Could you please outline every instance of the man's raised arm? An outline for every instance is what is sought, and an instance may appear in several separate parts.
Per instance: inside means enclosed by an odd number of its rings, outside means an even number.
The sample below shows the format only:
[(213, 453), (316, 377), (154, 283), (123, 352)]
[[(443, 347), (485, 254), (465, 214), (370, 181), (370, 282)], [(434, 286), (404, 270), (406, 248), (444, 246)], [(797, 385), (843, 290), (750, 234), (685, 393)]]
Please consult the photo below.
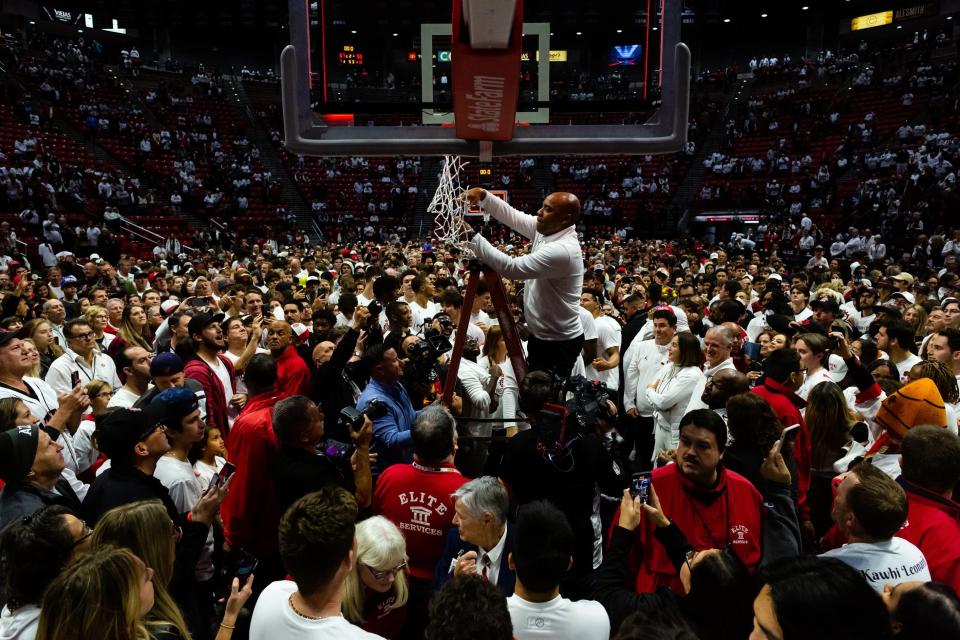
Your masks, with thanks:
[(466, 191), (462, 198), (472, 205), (479, 205), (495, 219), (524, 236), (532, 240), (537, 230), (537, 217), (522, 212), (511, 207), (504, 201), (498, 197), (490, 194), (482, 188), (473, 188)]

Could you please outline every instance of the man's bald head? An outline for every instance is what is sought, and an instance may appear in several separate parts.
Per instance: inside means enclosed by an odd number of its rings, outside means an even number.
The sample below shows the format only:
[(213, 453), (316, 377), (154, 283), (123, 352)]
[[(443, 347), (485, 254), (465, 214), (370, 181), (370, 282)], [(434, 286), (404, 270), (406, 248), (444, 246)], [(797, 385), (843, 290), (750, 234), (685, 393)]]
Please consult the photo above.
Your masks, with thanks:
[(728, 399), (733, 396), (749, 391), (749, 381), (746, 375), (735, 369), (723, 369), (715, 373), (707, 382), (701, 400), (714, 410), (725, 407)]
[(579, 199), (575, 195), (564, 192), (555, 192), (550, 194), (544, 199), (543, 204), (538, 213), (537, 231), (544, 235), (552, 235), (577, 223), (580, 219), (581, 211)]
[(292, 342), (293, 331), (291, 325), (284, 321), (274, 320), (269, 326), (267, 336), (267, 346), (271, 351), (274, 356), (281, 354)]

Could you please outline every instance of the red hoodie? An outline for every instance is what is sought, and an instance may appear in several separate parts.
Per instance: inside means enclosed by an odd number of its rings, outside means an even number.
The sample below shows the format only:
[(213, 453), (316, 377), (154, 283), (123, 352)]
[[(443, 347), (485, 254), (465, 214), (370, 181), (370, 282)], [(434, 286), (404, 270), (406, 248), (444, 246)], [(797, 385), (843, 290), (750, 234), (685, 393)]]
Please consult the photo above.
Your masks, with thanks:
[(901, 477), (898, 481), (906, 493), (909, 508), (907, 524), (895, 535), (912, 543), (919, 548), (927, 560), (930, 573), (933, 580), (949, 584), (955, 591), (960, 592), (960, 504), (939, 495), (934, 492), (905, 480)]
[[(717, 483), (708, 489), (696, 486), (684, 477), (676, 464), (669, 464), (652, 471), (652, 482), (660, 501), (663, 513), (673, 520), (696, 550), (730, 547), (753, 572), (761, 561), (763, 534), (763, 508), (761, 495), (746, 478), (721, 466)], [(654, 525), (649, 518), (644, 518), (637, 530), (636, 543), (630, 557), (630, 569), (636, 573), (636, 589), (638, 593), (653, 592), (665, 585), (680, 596), (684, 593), (679, 577), (664, 548), (653, 536)], [(619, 510), (610, 527), (618, 526)]]
[(243, 548), (261, 558), (274, 557), (278, 555), (277, 531), (281, 515), (278, 507), (271, 470), (272, 456), (278, 446), (272, 423), (273, 407), (282, 397), (273, 391), (250, 398), (237, 418), (226, 442), (230, 460), (236, 467), (228, 492), (221, 506), (225, 538), (233, 549)]
[(811, 451), (811, 443), (809, 431), (800, 411), (800, 407), (804, 406), (804, 401), (791, 390), (782, 384), (767, 378), (762, 386), (753, 388), (752, 392), (766, 399), (784, 428), (796, 424), (800, 424), (792, 452), (796, 462), (798, 515), (801, 521), (810, 520), (810, 508), (807, 502), (807, 494), (810, 488), (812, 460)]

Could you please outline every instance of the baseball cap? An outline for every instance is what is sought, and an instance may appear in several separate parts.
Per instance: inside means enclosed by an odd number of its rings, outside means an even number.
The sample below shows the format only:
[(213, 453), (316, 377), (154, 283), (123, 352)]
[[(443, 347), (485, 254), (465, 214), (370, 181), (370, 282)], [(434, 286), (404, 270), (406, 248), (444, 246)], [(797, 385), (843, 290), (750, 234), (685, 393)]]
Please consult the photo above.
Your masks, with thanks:
[(915, 298), (913, 294), (909, 292), (896, 292), (891, 295), (891, 298), (895, 298), (899, 297), (902, 298), (911, 304), (915, 304)]
[(169, 315), (176, 309), (180, 306), (180, 302), (175, 300), (166, 300), (160, 304), (162, 313), (165, 317)]
[(77, 278), (71, 275), (61, 277), (61, 288), (69, 286), (77, 286)]
[(113, 461), (129, 459), (132, 448), (139, 442), (143, 441), (158, 425), (162, 424), (164, 417), (163, 412), (151, 405), (144, 409), (117, 409), (107, 413), (97, 419), (96, 430), (97, 443), (100, 451)]
[(812, 309), (819, 309), (836, 314), (840, 313), (840, 308), (838, 303), (834, 299), (827, 297), (819, 298), (810, 303)]
[(177, 354), (170, 352), (164, 352), (156, 355), (151, 362), (150, 367), (150, 375), (153, 377), (172, 375), (184, 371), (184, 364), (181, 358)]
[(17, 483), (23, 480), (31, 468), (33, 464), (39, 444), (39, 426), (18, 426), (0, 433), (0, 478), (8, 483)]
[(898, 280), (906, 282), (911, 286), (914, 282), (914, 277), (908, 273), (904, 272), (891, 277), (892, 280)]
[(960, 298), (954, 297), (945, 297), (941, 302), (941, 306), (945, 306), (951, 303), (955, 303), (960, 304)]
[(200, 333), (209, 325), (214, 323), (219, 324), (225, 317), (223, 313), (214, 313), (205, 312), (196, 315), (189, 320), (188, 331), (191, 336), (196, 333)]
[(149, 407), (163, 417), (162, 422), (168, 426), (178, 425), (181, 419), (199, 408), (199, 403), (196, 395), (192, 390), (181, 387), (173, 387), (165, 390), (152, 399)]
[(15, 338), (23, 339), (29, 336), (29, 331), (25, 326), (18, 331), (9, 331), (0, 329), (0, 346), (3, 346)]

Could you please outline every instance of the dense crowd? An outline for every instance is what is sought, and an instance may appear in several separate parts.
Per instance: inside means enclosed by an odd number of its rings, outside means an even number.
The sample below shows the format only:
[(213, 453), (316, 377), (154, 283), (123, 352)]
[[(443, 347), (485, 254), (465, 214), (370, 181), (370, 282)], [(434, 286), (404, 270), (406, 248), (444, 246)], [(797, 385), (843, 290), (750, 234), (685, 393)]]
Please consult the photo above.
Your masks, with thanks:
[[(478, 631), (498, 637), (634, 637), (651, 629), (703, 638), (946, 637), (957, 632), (959, 507), (951, 498), (960, 473), (960, 270), (956, 237), (900, 257), (877, 249), (877, 234), (851, 229), (840, 250), (806, 247), (798, 263), (784, 262), (778, 247), (640, 241), (619, 237), (577, 237), (576, 227), (532, 237), (519, 213), (485, 200), (483, 206), (521, 235), (471, 243), (474, 253), (506, 275), (504, 315), (491, 306), (497, 284), (472, 270), (463, 246), (411, 242), (244, 246), (187, 256), (159, 251), (152, 261), (60, 251), (47, 269), (11, 260), (0, 276), (2, 314), (0, 340), (0, 509), (5, 607), (0, 623), (5, 638), (61, 638), (67, 620), (82, 620), (91, 635), (112, 624), (116, 638), (339, 637), (475, 637)], [(578, 345), (572, 365), (539, 367), (547, 314), (572, 287)], [(578, 251), (562, 290), (544, 294), (555, 273), (536, 273), (536, 256), (561, 237)], [(460, 319), (467, 333), (451, 401), (440, 403)], [(510, 316), (534, 371), (517, 373), (509, 332), (499, 326)], [(470, 309), (464, 299), (471, 278), (481, 278)]]
[[(279, 152), (328, 241), (310, 245), (280, 198), (280, 184), (222, 106), (223, 78), (193, 65), (178, 82), (141, 85), (138, 100), (126, 102), (96, 43), (34, 36), (31, 55), (15, 59), (20, 75), (92, 140), (124, 156), (132, 172), (62, 164), (44, 143), (43, 114), (25, 99), (13, 107), (18, 135), (0, 157), (0, 206), (19, 214), (20, 227), (0, 224), (0, 640), (191, 640), (335, 638), (500, 638), (899, 639), (960, 637), (960, 387), (960, 233), (953, 221), (957, 133), (950, 111), (957, 68), (910, 56), (925, 37), (903, 47), (904, 59), (888, 66), (876, 49), (822, 54), (811, 60), (762, 55), (748, 64), (760, 83), (786, 81), (792, 86), (754, 95), (726, 126), (724, 148), (705, 159), (701, 202), (728, 204), (730, 183), (750, 182), (770, 214), (755, 228), (716, 239), (639, 240), (623, 212), (630, 206), (658, 208), (675, 191), (697, 144), (672, 159), (554, 159), (548, 168), (561, 192), (548, 195), (528, 216), (478, 188), (464, 195), (493, 218), (463, 243), (409, 240), (407, 212), (420, 186), (420, 159), (304, 158)], [(136, 256), (125, 250), (119, 222), (159, 208), (174, 219), (186, 212), (218, 223), (187, 246), (174, 237)], [(883, 110), (819, 99), (811, 89), (845, 82), (911, 110), (915, 103), (945, 103), (930, 124), (890, 122)], [(574, 100), (617, 99), (637, 89), (616, 69), (597, 82), (577, 73), (568, 87)], [(535, 190), (534, 161), (525, 157), (496, 187)], [(142, 79), (140, 52), (127, 48), (118, 58), (123, 74)], [(264, 206), (275, 229), (232, 230)], [(703, 75), (700, 83), (735, 82), (735, 68)], [(724, 115), (702, 118), (697, 143)], [(17, 231), (40, 240), (36, 257)], [(90, 213), (80, 225), (63, 211)], [(823, 215), (839, 208), (844, 225)]]

